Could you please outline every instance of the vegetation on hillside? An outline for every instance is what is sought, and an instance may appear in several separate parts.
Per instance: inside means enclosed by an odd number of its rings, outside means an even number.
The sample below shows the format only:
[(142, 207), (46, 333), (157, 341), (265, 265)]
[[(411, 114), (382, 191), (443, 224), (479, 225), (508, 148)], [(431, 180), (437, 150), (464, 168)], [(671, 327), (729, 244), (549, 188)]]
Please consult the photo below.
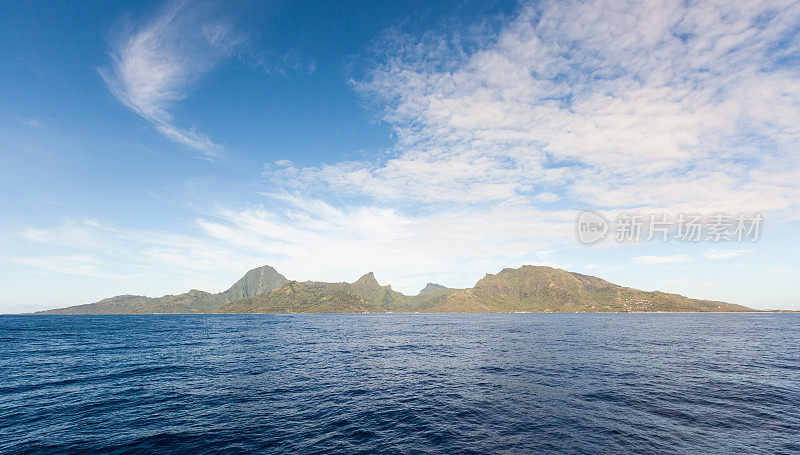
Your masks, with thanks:
[(170, 295), (154, 298), (138, 295), (123, 295), (109, 298), (93, 303), (39, 312), (43, 314), (140, 314), (163, 313), (209, 313), (217, 311), (222, 305), (248, 297), (264, 294), (288, 281), (285, 277), (269, 266), (263, 266), (249, 271), (230, 288), (223, 292), (216, 294), (195, 290), (176, 295)]
[(542, 266), (524, 266), (517, 269), (505, 269), (496, 275), (488, 274), (473, 287), (452, 293), (440, 304), (427, 310), (433, 312), (710, 312), (753, 311), (743, 306), (721, 302), (692, 299), (679, 295), (655, 291), (649, 292), (615, 285), (599, 278)]
[(754, 311), (743, 306), (722, 302), (692, 299), (676, 294), (638, 290), (613, 284), (599, 278), (544, 266), (524, 266), (517, 269), (505, 269), (496, 274), (488, 274), (469, 289), (452, 289), (430, 282), (418, 295), (408, 296), (379, 284), (371, 271), (352, 283), (342, 282), (335, 283), (311, 281), (303, 282), (289, 281), (271, 267), (266, 266), (250, 271), (225, 292), (215, 294), (194, 290), (181, 294), (155, 298), (127, 295), (115, 297), (90, 304), (43, 312), (51, 314), (132, 314), (155, 313), (368, 313), (391, 312), (452, 312), (457, 313), (480, 312), (713, 312)]

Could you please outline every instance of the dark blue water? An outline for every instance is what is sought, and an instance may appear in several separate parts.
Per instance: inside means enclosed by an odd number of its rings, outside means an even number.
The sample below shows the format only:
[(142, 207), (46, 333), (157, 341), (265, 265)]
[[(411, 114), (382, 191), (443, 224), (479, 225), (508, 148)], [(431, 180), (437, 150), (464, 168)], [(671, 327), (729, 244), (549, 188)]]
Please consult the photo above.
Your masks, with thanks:
[(800, 453), (800, 314), (445, 315), (436, 315), (0, 316), (0, 453), (17, 453), (659, 453)]

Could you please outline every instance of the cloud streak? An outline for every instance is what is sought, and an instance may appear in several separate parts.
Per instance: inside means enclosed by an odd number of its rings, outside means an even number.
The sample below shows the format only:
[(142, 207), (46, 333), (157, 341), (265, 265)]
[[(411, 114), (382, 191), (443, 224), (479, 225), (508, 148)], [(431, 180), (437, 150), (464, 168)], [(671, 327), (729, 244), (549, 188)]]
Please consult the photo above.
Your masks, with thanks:
[(275, 182), (290, 182), (296, 188), (317, 188), (367, 196), (386, 202), (486, 204), (512, 200), (535, 208), (552, 201), (609, 209), (654, 208), (681, 211), (782, 211), (797, 214), (800, 186), (793, 182), (800, 173), (800, 160), (795, 152), (800, 142), (800, 71), (784, 62), (800, 57), (797, 41), (800, 7), (796, 2), (765, 0), (743, 4), (709, 1), (623, 2), (601, 0), (581, 2), (544, 2), (523, 7), (518, 17), (498, 30), (466, 41), (453, 36), (389, 34), (382, 60), (365, 80), (354, 82), (356, 89), (383, 108), (382, 118), (393, 126), (399, 143), (387, 157), (371, 162), (345, 162), (299, 169), (292, 167), (272, 171)]
[(693, 260), (692, 256), (684, 255), (679, 255), (657, 256), (647, 255), (649, 256), (643, 256), (633, 257), (631, 260), (633, 263), (641, 265), (659, 265), (686, 262)]
[[(500, 205), (490, 212), (493, 222), (486, 221), (486, 214), (467, 211), (432, 212), (425, 215), (409, 216), (395, 210), (373, 206), (334, 206), (314, 198), (281, 193), (269, 196), (268, 203), (239, 210), (220, 209), (216, 214), (199, 217), (191, 234), (180, 235), (167, 232), (126, 230), (88, 220), (68, 222), (50, 229), (29, 229), (20, 233), (21, 240), (40, 246), (45, 253), (41, 256), (28, 255), (10, 258), (12, 262), (58, 272), (90, 277), (116, 275), (122, 280), (163, 280), (158, 271), (170, 270), (167, 275), (213, 277), (212, 273), (234, 275), (252, 267), (269, 264), (293, 279), (350, 280), (373, 270), (381, 279), (406, 292), (414, 293), (432, 279), (454, 286), (470, 286), (486, 272), (512, 265), (547, 262), (547, 245), (572, 241), (572, 212), (534, 213), (519, 211), (514, 205)], [(53, 254), (52, 247), (58, 247), (59, 254)]]
[(222, 149), (205, 134), (194, 129), (177, 126), (169, 109), (185, 98), (190, 87), (203, 75), (210, 71), (223, 58), (229, 55), (244, 39), (233, 30), (231, 25), (213, 18), (207, 5), (194, 1), (172, 2), (150, 21), (139, 26), (119, 23), (115, 28), (110, 52), (111, 64), (98, 70), (112, 94), (129, 108), (152, 124), (154, 128), (169, 140), (198, 151), (208, 157), (216, 156)]
[(751, 255), (756, 251), (749, 249), (740, 250), (724, 249), (708, 249), (703, 255), (706, 259), (714, 261), (715, 260), (722, 260), (731, 259), (743, 256)]

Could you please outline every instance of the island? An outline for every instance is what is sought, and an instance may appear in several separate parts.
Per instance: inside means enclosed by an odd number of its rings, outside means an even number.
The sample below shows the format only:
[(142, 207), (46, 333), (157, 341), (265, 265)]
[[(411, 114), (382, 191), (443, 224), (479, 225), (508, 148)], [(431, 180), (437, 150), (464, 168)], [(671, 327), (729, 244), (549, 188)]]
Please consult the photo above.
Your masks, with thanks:
[(276, 313), (497, 313), (652, 312), (755, 312), (751, 308), (726, 302), (694, 299), (671, 293), (639, 290), (614, 284), (596, 277), (545, 266), (526, 265), (518, 268), (506, 268), (496, 274), (487, 274), (471, 288), (457, 289), (430, 282), (416, 295), (406, 295), (378, 282), (371, 271), (352, 283), (344, 282), (296, 281), (288, 279), (270, 266), (263, 266), (249, 271), (226, 291), (214, 294), (197, 290), (154, 298), (137, 295), (122, 295), (91, 303), (43, 311), (35, 314), (79, 314)]

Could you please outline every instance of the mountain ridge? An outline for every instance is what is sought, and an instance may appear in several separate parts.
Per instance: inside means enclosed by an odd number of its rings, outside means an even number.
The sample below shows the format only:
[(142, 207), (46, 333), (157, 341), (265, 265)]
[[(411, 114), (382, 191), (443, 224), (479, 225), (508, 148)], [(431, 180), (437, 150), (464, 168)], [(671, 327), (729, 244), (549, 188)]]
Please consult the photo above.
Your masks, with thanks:
[(271, 266), (266, 265), (252, 269), (225, 291), (214, 294), (194, 289), (181, 294), (170, 294), (159, 297), (150, 297), (139, 295), (126, 294), (103, 299), (97, 302), (37, 312), (36, 314), (139, 314), (162, 313), (211, 313), (226, 303), (265, 293), (289, 281)]
[(270, 266), (262, 266), (249, 271), (226, 291), (214, 294), (194, 289), (185, 293), (152, 298), (144, 296), (126, 294), (105, 299), (93, 303), (42, 311), (34, 314), (138, 314), (161, 313), (319, 313), (451, 312), (456, 313), (481, 312), (744, 312), (756, 310), (732, 303), (688, 298), (682, 295), (655, 291), (643, 291), (615, 284), (597, 277), (545, 266), (524, 265), (518, 268), (506, 268), (495, 274), (487, 274), (471, 288), (455, 289), (429, 282), (417, 295), (409, 296), (393, 290), (390, 285), (380, 285), (373, 272), (365, 274), (352, 283), (342, 282), (297, 281), (289, 280)]

